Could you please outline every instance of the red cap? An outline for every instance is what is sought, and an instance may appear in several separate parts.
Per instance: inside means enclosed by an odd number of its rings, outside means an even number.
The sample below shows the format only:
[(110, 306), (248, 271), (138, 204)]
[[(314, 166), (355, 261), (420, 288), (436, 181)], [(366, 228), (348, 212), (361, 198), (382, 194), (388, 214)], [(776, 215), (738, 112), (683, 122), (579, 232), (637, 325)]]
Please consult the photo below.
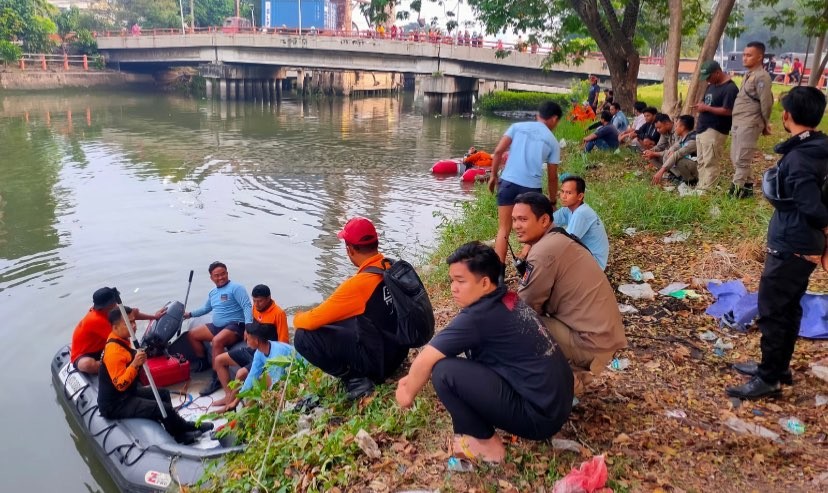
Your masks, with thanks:
[(338, 238), (344, 240), (347, 244), (356, 245), (367, 245), (377, 242), (378, 238), (376, 230), (372, 222), (366, 218), (356, 217), (349, 220), (337, 235)]

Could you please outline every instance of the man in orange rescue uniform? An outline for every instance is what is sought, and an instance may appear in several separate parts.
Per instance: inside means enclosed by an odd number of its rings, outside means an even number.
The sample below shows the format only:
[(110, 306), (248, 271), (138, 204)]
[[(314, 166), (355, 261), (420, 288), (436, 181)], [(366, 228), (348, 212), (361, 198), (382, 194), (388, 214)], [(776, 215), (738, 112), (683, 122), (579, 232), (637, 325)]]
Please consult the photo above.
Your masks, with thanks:
[(394, 342), (397, 320), (390, 295), (381, 275), (365, 272), (369, 266), (385, 269), (384, 256), (378, 252), (378, 237), (375, 227), (368, 219), (357, 217), (348, 221), (337, 236), (344, 241), (348, 258), (358, 269), (356, 274), (342, 283), (329, 298), (314, 309), (296, 314), (293, 321), (295, 329), (294, 343), (297, 351), (312, 364), (343, 381), (349, 399), (355, 400), (371, 393), (375, 383), (380, 383), (397, 370), (408, 355), (408, 349)]
[[(93, 305), (74, 330), (70, 350), (70, 359), (76, 369), (84, 373), (97, 374), (99, 370), (101, 353), (112, 329), (107, 317), (109, 312), (116, 307), (116, 301), (118, 293), (116, 288), (103, 287), (93, 292)], [(154, 315), (143, 314), (135, 307), (132, 311), (134, 320), (157, 320), (165, 314), (167, 308), (163, 308)]]

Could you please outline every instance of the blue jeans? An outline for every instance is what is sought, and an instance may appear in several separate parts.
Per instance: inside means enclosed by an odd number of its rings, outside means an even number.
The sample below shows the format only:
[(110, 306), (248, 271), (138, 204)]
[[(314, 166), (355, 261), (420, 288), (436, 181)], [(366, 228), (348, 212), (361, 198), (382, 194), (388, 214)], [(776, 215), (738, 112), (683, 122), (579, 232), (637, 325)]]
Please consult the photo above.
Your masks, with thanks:
[(587, 153), (596, 148), (600, 150), (610, 150), (610, 147), (608, 143), (602, 139), (598, 139), (587, 142), (585, 149)]

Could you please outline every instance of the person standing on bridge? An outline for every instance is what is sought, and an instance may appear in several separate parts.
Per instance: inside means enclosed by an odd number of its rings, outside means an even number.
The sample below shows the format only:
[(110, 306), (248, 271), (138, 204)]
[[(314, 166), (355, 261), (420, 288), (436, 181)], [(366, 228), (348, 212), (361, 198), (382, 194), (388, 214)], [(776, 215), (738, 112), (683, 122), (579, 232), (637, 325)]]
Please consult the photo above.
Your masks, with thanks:
[[(548, 190), (550, 200), (554, 205), (557, 201), (558, 167), (560, 160), (560, 147), (553, 131), (562, 117), (562, 109), (557, 103), (546, 101), (540, 105), (535, 122), (522, 122), (511, 125), (499, 142), (492, 156), (492, 169), (488, 187), (491, 192), (497, 191), (498, 217), (498, 231), (495, 241), (495, 251), (503, 264), (501, 277), (505, 276), (505, 263), (508, 243), (512, 225), (512, 210), (517, 196), (525, 192), (542, 192), (542, 182), (544, 163), (546, 163)], [(497, 176), (505, 151), (510, 151), (500, 181)]]

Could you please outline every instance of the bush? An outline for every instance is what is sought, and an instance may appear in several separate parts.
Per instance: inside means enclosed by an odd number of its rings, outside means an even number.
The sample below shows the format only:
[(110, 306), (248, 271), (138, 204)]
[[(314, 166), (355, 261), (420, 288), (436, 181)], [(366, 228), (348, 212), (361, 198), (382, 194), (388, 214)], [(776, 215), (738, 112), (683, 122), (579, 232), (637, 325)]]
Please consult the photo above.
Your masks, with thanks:
[(90, 55), (98, 53), (97, 41), (90, 31), (86, 29), (81, 29), (77, 31), (76, 36), (72, 43), (75, 50), (80, 54), (85, 54)]
[(22, 51), (21, 47), (9, 41), (4, 40), (0, 40), (0, 59), (5, 63), (14, 63), (22, 57)]
[(505, 111), (535, 111), (543, 102), (551, 100), (561, 105), (565, 112), (569, 106), (569, 102), (566, 95), (535, 92), (496, 91), (480, 97), (477, 105), (477, 109), (484, 112)]

